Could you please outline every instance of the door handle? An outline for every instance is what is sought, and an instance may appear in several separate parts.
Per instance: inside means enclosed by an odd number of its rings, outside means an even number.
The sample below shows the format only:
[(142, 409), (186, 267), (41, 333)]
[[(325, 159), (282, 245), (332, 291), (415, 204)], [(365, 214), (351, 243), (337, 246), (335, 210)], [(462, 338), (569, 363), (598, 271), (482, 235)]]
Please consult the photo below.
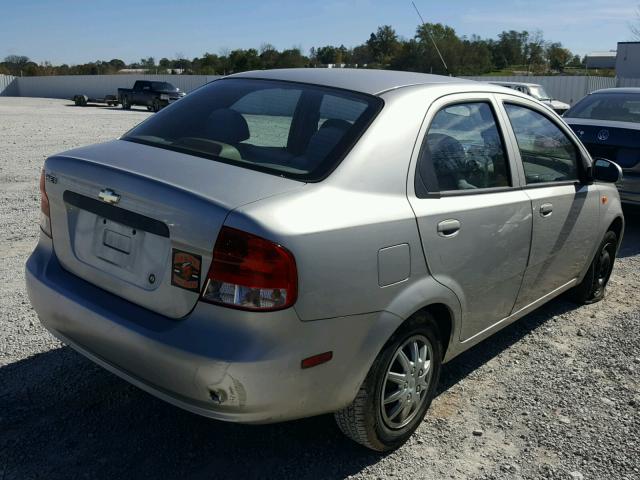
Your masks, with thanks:
[(439, 222), (437, 225), (437, 230), (439, 235), (445, 237), (451, 237), (456, 235), (459, 231), (461, 227), (460, 222), (455, 219), (449, 219)]
[(553, 205), (550, 203), (545, 203), (540, 206), (539, 212), (540, 210), (540, 215), (544, 217), (547, 217), (551, 215), (553, 210)]

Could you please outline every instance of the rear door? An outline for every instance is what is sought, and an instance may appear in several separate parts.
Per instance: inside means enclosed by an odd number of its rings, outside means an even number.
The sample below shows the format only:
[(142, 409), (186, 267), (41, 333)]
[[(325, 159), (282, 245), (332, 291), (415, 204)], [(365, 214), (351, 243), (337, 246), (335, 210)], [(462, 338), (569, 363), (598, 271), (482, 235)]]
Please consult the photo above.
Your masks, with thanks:
[(510, 125), (509, 134), (518, 146), (518, 165), (524, 177), (524, 191), (531, 200), (533, 212), (533, 226), (531, 252), (523, 285), (515, 307), (516, 312), (548, 294), (564, 287), (579, 276), (590, 259), (596, 239), (599, 204), (599, 194), (595, 185), (587, 183), (581, 150), (575, 137), (567, 126), (534, 102), (516, 97), (500, 95), (501, 104)]
[(134, 103), (145, 103), (150, 92), (151, 88), (151, 83), (147, 81), (140, 81), (135, 84), (133, 93)]
[(461, 340), (466, 340), (485, 330), (509, 315), (513, 308), (524, 274), (529, 253), (531, 230), (531, 200), (520, 187), (520, 181), (511, 158), (513, 153), (496, 114), (496, 105), (492, 94), (468, 94), (445, 96), (432, 104), (427, 114), (421, 135), (422, 144), (415, 160), (415, 183), (408, 185), (408, 197), (416, 215), (424, 252), (429, 270), (435, 279), (455, 292), (460, 300), (463, 314), (461, 333)]

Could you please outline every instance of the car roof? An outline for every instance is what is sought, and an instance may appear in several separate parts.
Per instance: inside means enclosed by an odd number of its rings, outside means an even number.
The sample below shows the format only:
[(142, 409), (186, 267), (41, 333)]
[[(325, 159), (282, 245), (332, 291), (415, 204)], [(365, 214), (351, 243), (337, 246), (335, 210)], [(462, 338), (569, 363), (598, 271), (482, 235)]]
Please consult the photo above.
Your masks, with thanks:
[(475, 81), (438, 75), (388, 70), (340, 68), (296, 68), (294, 69), (282, 69), (251, 71), (231, 75), (226, 78), (250, 78), (289, 81), (306, 83), (344, 89), (370, 94), (377, 95), (390, 90), (409, 86), (434, 84), (478, 84)]
[(640, 87), (622, 87), (618, 88), (612, 88), (600, 89), (593, 92), (591, 92), (591, 94), (600, 93), (625, 93), (640, 94)]
[(511, 82), (493, 81), (488, 82), (491, 83), (499, 85), (505, 85), (524, 86), (541, 86), (540, 84), (521, 82)]

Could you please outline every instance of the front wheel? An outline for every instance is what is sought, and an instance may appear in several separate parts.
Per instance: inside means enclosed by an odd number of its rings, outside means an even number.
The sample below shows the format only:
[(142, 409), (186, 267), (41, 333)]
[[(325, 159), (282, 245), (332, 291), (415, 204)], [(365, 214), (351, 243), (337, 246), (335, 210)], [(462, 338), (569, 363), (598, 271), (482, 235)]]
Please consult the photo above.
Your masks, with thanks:
[(605, 290), (611, 275), (613, 269), (617, 247), (618, 238), (615, 232), (611, 231), (607, 231), (591, 264), (582, 282), (575, 287), (570, 292), (570, 296), (576, 303), (585, 304), (595, 303), (603, 299), (605, 295)]
[(437, 333), (437, 327), (431, 315), (423, 312), (413, 317), (393, 335), (374, 362), (354, 401), (345, 409), (335, 413), (336, 422), (343, 433), (353, 440), (373, 450), (380, 451), (389, 451), (397, 448), (406, 442), (420, 424), (435, 394), (441, 368), (442, 348)]

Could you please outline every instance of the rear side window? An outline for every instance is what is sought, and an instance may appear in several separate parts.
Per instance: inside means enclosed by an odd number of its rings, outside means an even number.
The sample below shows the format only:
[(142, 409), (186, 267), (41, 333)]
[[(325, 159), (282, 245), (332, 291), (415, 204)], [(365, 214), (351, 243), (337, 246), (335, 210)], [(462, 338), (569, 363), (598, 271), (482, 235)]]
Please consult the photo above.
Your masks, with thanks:
[(416, 186), (416, 193), (419, 197), (430, 192), (472, 190), (510, 186), (508, 163), (503, 141), (497, 125), (493, 111), (489, 103), (482, 102), (456, 104), (442, 108), (434, 117), (422, 145), (417, 165)]
[(123, 139), (156, 147), (173, 150), (213, 160), (305, 181), (318, 181), (332, 171), (367, 127), (383, 105), (380, 98), (354, 92), (298, 83), (251, 79), (230, 79), (216, 81), (192, 93), (154, 116), (128, 133)]
[(159, 91), (172, 91), (177, 89), (171, 84), (167, 82), (150, 82), (152, 90)]
[(578, 180), (578, 152), (574, 144), (561, 129), (545, 116), (533, 110), (523, 106), (511, 104), (505, 104), (505, 108), (514, 131), (522, 159), (527, 184)]

